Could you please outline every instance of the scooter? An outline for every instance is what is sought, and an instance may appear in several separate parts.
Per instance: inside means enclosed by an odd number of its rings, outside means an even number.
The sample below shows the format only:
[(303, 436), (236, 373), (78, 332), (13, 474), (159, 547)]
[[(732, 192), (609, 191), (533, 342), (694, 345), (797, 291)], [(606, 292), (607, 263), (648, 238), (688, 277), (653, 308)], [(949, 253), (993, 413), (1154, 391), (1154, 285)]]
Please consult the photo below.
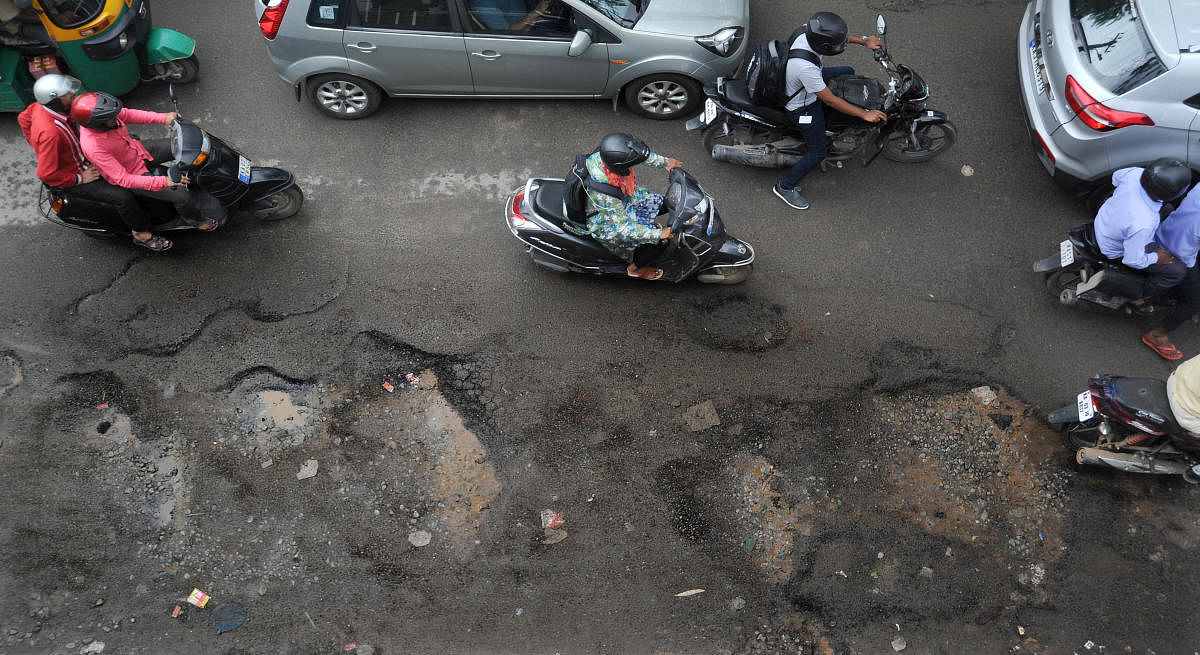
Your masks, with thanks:
[[(1060, 243), (1058, 252), (1034, 263), (1033, 272), (1044, 273), (1047, 290), (1059, 299), (1060, 303), (1067, 306), (1091, 307), (1105, 311), (1111, 310), (1131, 315), (1135, 314), (1132, 302), (1141, 297), (1146, 274), (1106, 258), (1101, 251), (1095, 237), (1094, 224), (1090, 222), (1069, 231), (1066, 239)], [(1145, 304), (1152, 311), (1173, 306), (1176, 300), (1171, 290)]]
[[(250, 211), (254, 217), (264, 220), (281, 220), (295, 215), (303, 205), (304, 196), (292, 173), (280, 168), (252, 166), (251, 160), (219, 138), (189, 120), (180, 118), (171, 125), (171, 146), (174, 163), (168, 168), (156, 172), (167, 175), (176, 183), (186, 176), (190, 179), (189, 188), (210, 193), (225, 207)], [(44, 184), (39, 194), (39, 208), (43, 217), (56, 224), (99, 237), (129, 236), (129, 230), (112, 204), (67, 196)], [(151, 216), (167, 216), (164, 220), (150, 228), (154, 233), (198, 229), (170, 211), (162, 211), (163, 206), (170, 210), (170, 205), (139, 198)], [(172, 84), (168, 91), (177, 113), (180, 106)]]
[[(863, 166), (870, 165), (880, 153), (889, 160), (906, 163), (925, 162), (945, 152), (956, 142), (957, 132), (946, 114), (926, 107), (930, 86), (909, 66), (895, 63), (887, 51), (886, 24), (880, 14), (877, 18), (877, 33), (885, 39), (883, 48), (872, 52), (874, 57), (890, 80), (887, 89), (874, 77), (850, 75), (834, 78), (827, 86), (839, 97), (864, 109), (884, 111), (888, 119), (873, 124), (830, 109), (826, 128), (827, 156), (821, 168), (831, 162), (839, 168), (842, 161), (873, 149), (864, 159)], [(704, 146), (716, 160), (749, 166), (771, 168), (791, 167), (808, 151), (801, 132), (782, 108), (757, 106), (751, 101), (746, 80), (728, 80), (719, 77), (716, 87), (707, 87), (703, 112), (685, 124), (688, 130), (702, 130)]]
[[(707, 194), (695, 179), (680, 168), (671, 169), (664, 203), (673, 237), (661, 256), (652, 266), (664, 270), (662, 281), (679, 282), (693, 276), (702, 283), (732, 285), (745, 281), (753, 271), (754, 250), (749, 244), (727, 234), (712, 197)], [(532, 178), (509, 195), (505, 207), (506, 222), (512, 234), (526, 246), (534, 264), (551, 271), (625, 277), (628, 264), (595, 240), (575, 234), (565, 229), (564, 180), (551, 178)]]
[(1176, 421), (1168, 400), (1166, 382), (1158, 379), (1099, 375), (1089, 381), (1088, 390), (1077, 395), (1076, 402), (1050, 413), (1048, 422), (1061, 428), (1067, 446), (1073, 450), (1077, 464), (1100, 466), (1136, 473), (1182, 475), (1187, 482), (1194, 484), (1200, 483), (1200, 436), (1186, 431)]

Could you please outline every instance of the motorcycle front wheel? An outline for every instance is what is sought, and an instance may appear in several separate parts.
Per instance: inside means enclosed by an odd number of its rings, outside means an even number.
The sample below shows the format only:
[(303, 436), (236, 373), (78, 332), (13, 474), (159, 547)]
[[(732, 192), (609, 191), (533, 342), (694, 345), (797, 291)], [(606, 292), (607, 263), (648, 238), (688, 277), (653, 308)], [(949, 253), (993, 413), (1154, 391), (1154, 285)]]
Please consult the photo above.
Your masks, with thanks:
[(889, 160), (904, 163), (918, 163), (927, 161), (948, 150), (956, 141), (957, 135), (955, 127), (949, 121), (942, 123), (922, 124), (911, 134), (907, 132), (895, 131), (888, 136), (883, 148), (882, 155)]

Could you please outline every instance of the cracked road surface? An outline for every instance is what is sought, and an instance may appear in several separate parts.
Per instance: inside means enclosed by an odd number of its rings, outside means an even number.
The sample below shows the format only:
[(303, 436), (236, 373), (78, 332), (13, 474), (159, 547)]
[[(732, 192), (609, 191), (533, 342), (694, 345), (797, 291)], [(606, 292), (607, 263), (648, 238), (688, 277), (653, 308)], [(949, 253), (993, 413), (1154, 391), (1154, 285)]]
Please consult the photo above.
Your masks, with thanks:
[[(213, 235), (183, 235), (164, 257), (81, 236), (31, 218), (31, 156), (12, 120), (0, 124), (0, 177), (15, 199), (0, 210), (0, 308), (0, 653), (663, 653), (1181, 653), (1196, 649), (1198, 490), (1180, 481), (1079, 469), (1039, 417), (1073, 397), (1096, 371), (1165, 378), (1171, 369), (1137, 343), (1138, 324), (1065, 311), (1026, 270), (1085, 215), (1040, 170), (1011, 105), (1015, 78), (994, 64), (1024, 6), (1023, 1), (831, 3), (856, 26), (885, 11), (894, 48), (934, 84), (937, 106), (954, 117), (962, 140), (947, 157), (919, 166), (847, 166), (805, 180), (814, 210), (786, 213), (769, 192), (777, 173), (714, 163), (677, 124), (640, 121), (601, 102), (390, 101), (368, 122), (329, 121), (297, 102), (271, 69), (247, 5), (230, 2), (157, 4), (156, 22), (189, 32), (201, 43), (202, 79), (181, 91), (183, 110), (263, 163), (293, 169), (307, 196), (299, 216), (274, 224), (239, 217)], [(732, 232), (756, 245), (756, 275), (736, 289), (599, 280), (537, 271), (500, 221), (503, 195), (531, 173), (555, 173), (605, 131), (634, 130), (660, 152), (680, 157), (717, 200)], [(754, 33), (795, 23), (797, 8), (754, 2)], [(166, 109), (162, 88), (149, 83), (125, 98), (131, 106)], [(232, 604), (246, 609), (245, 625), (219, 635), (210, 620)], [(1179, 347), (1198, 353), (1200, 337), (1183, 329)], [(183, 601), (196, 588), (212, 597), (203, 609)], [(546, 509), (561, 515), (562, 525), (542, 525)]]

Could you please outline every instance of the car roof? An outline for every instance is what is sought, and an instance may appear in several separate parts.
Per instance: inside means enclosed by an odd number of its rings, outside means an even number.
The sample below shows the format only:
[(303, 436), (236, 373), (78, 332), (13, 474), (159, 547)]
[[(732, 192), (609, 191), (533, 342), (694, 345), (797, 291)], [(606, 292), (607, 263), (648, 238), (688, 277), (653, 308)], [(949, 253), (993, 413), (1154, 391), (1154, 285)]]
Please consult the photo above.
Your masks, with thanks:
[(1176, 34), (1180, 52), (1200, 52), (1200, 0), (1170, 0), (1171, 13), (1173, 14)]

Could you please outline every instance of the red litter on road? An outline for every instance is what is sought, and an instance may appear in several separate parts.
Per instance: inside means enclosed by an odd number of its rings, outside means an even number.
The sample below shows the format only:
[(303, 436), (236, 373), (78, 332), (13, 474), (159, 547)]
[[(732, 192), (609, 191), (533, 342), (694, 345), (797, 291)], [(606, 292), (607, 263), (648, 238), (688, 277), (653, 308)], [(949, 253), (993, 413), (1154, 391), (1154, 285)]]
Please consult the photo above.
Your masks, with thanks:
[(541, 515), (542, 525), (543, 528), (556, 528), (565, 524), (562, 514), (553, 510), (547, 509), (542, 511)]
[(381, 386), (389, 393), (394, 392), (394, 385), (387, 381), (384, 381)]

